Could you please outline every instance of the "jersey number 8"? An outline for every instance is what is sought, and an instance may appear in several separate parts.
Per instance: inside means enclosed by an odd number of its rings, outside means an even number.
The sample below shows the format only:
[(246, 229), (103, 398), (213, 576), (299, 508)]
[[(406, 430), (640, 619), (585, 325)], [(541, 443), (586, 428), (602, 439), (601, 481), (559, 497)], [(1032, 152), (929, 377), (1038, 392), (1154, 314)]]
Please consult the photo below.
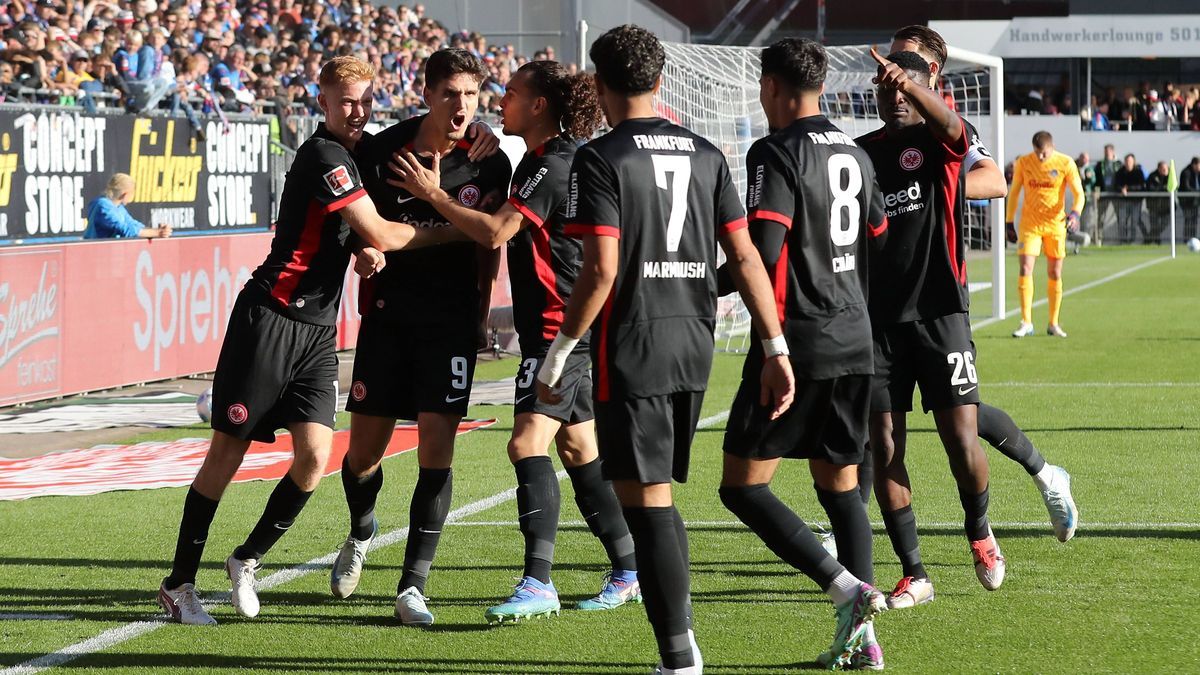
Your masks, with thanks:
[(858, 197), (863, 185), (863, 181), (859, 164), (853, 156), (845, 153), (830, 155), (827, 162), (827, 172), (831, 194), (833, 199), (830, 211), (831, 240), (835, 246), (850, 246), (858, 239), (861, 219), (861, 208)]

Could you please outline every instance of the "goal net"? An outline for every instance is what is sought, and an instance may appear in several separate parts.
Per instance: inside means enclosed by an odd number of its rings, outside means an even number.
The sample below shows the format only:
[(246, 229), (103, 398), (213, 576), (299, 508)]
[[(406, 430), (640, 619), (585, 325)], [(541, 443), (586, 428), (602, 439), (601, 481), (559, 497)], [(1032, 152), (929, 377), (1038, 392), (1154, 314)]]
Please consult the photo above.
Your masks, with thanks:
[[(767, 123), (759, 103), (759, 48), (665, 43), (666, 58), (658, 103), (658, 114), (709, 139), (725, 154), (740, 194), (745, 195), (747, 177), (744, 159), (751, 143), (767, 134)], [(950, 59), (939, 84), (945, 97), (960, 114), (977, 128), (984, 144), (1002, 167), (1002, 103), (999, 85), (1003, 80), (1000, 59), (951, 48)], [(872, 80), (877, 70), (866, 46), (827, 47), (829, 67), (822, 103), (823, 113), (847, 134), (856, 137), (880, 128)], [(1003, 312), (1003, 199), (970, 204), (965, 235), (971, 252), (968, 264), (972, 286), (973, 313), (998, 315)], [(737, 294), (722, 298), (718, 306), (717, 349), (743, 352), (748, 346), (750, 316)], [(993, 240), (1002, 244), (993, 248)]]

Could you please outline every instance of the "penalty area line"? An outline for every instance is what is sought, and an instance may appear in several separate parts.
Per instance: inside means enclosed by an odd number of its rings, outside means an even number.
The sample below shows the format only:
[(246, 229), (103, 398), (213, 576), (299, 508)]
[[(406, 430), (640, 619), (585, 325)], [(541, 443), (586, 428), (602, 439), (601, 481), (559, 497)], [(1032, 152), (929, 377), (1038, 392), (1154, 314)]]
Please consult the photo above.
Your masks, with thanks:
[[(95, 636), (68, 646), (62, 649), (8, 668), (0, 670), (0, 675), (30, 675), (63, 665), (80, 657), (105, 650), (138, 637), (145, 635), (171, 623), (162, 617), (151, 620), (133, 622), (107, 630)], [(328, 570), (337, 556), (337, 550), (294, 567), (276, 572), (260, 580), (257, 585), (258, 591), (268, 590), (315, 572)], [(515, 499), (517, 491), (514, 487), (453, 510), (447, 516), (446, 525), (451, 524)], [(375, 550), (404, 541), (408, 538), (409, 530), (407, 526), (377, 537), (369, 550)], [(715, 425), (727, 419), (730, 413), (726, 411), (701, 419), (697, 425), (698, 429)], [(202, 603), (207, 607), (226, 601), (229, 596), (228, 592), (212, 595)], [(556, 474), (559, 482), (567, 476), (566, 471), (560, 471)]]

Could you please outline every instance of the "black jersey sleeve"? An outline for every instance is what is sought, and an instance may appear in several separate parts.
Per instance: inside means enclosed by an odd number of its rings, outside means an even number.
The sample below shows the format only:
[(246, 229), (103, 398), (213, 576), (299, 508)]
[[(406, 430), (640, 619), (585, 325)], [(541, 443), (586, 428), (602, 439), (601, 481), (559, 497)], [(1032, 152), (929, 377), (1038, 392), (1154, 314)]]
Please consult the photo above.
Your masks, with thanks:
[(620, 192), (615, 171), (609, 163), (605, 161), (593, 147), (586, 145), (578, 151), (573, 161), (568, 183), (568, 199), (565, 234), (575, 236), (594, 235), (620, 237)]
[(870, 192), (867, 213), (867, 231), (868, 237), (875, 241), (875, 245), (882, 245), (883, 239), (887, 234), (888, 222), (883, 197), (873, 167), (869, 161), (865, 161), (860, 164), (864, 174), (864, 184), (869, 186)]
[(357, 167), (350, 154), (341, 144), (330, 141), (325, 141), (315, 145), (312, 153), (311, 164), (314, 173), (319, 179), (314, 189), (314, 197), (323, 207), (327, 213), (335, 212), (356, 200), (367, 195)]
[(519, 164), (518, 169), (513, 178), (513, 192), (507, 201), (535, 225), (541, 227), (556, 211), (566, 196), (567, 192), (568, 175), (570, 168), (562, 158), (556, 156), (544, 155), (540, 157), (529, 156)]
[(717, 234), (725, 234), (747, 227), (746, 213), (742, 206), (742, 202), (734, 185), (730, 171), (724, 157), (714, 152), (719, 159), (718, 176), (718, 187), (716, 195), (715, 211), (717, 215)]
[(513, 174), (512, 165), (506, 154), (498, 151), (493, 155), (483, 160), (480, 173), (482, 194), (478, 209), (490, 213), (497, 211), (504, 202)]
[(946, 152), (950, 160), (954, 160), (961, 161), (965, 159), (970, 149), (972, 132), (968, 127), (965, 119), (959, 117), (960, 124), (962, 128), (960, 136), (958, 140), (952, 143), (942, 142), (942, 145)]
[(746, 164), (748, 168), (748, 187), (746, 201), (747, 216), (750, 221), (767, 220), (779, 223), (790, 230), (796, 208), (795, 195), (797, 182), (791, 163), (785, 158), (781, 150), (767, 139), (761, 139), (752, 146), (747, 154)]

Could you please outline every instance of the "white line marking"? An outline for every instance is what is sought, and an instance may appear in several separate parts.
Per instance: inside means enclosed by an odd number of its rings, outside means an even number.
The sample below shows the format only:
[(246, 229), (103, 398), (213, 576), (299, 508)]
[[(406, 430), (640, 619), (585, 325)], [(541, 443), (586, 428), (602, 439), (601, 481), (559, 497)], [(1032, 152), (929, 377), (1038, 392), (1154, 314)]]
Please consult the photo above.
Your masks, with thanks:
[[(1145, 268), (1171, 259), (1170, 256), (1164, 256), (1134, 266), (1100, 279), (1067, 290), (1063, 293), (1064, 297), (1087, 290), (1128, 275)], [(971, 328), (975, 330), (1009, 319), (1020, 314), (1020, 307), (1008, 311), (998, 317), (991, 317), (972, 323)], [(1046, 304), (1047, 300), (1043, 298), (1033, 303), (1032, 307), (1038, 307)]]
[(62, 614), (17, 613), (0, 613), (0, 620), (14, 620), (19, 621), (40, 620), (59, 621), (72, 619), (74, 615)]
[[(1115, 522), (1093, 523), (1088, 522), (1079, 524), (1079, 531), (1100, 531), (1122, 529), (1150, 530), (1155, 529), (1200, 529), (1200, 522)], [(1051, 527), (1048, 521), (1015, 521), (1003, 522), (991, 521), (991, 526), (1009, 529), (1045, 529), (1049, 535)], [(742, 526), (742, 522), (735, 520), (701, 520), (699, 521), (685, 521), (686, 527), (698, 529)], [(455, 527), (518, 527), (518, 521), (467, 521), (454, 523)], [(962, 521), (932, 522), (927, 523), (918, 521), (918, 527), (949, 528), (962, 528)], [(586, 522), (578, 520), (560, 521), (559, 527), (586, 527)], [(810, 524), (827, 528), (831, 524), (818, 521), (805, 521)], [(874, 529), (881, 530), (884, 526), (882, 521), (871, 522)]]
[[(169, 624), (164, 618), (155, 620), (132, 622), (103, 632), (93, 637), (48, 654), (0, 671), (0, 675), (29, 675), (68, 663), (79, 657), (98, 652), (151, 632)], [(279, 571), (258, 581), (257, 589), (262, 592), (315, 572), (328, 570), (339, 552), (335, 551), (291, 568)], [(517, 491), (515, 487), (451, 511), (447, 518), (447, 525), (515, 499)], [(410, 528), (403, 527), (375, 538), (369, 550), (374, 550), (406, 540)], [(729, 410), (700, 420), (696, 428), (702, 428), (716, 424), (728, 418)], [(209, 606), (228, 599), (228, 593), (211, 595), (203, 604)], [(559, 482), (567, 476), (566, 471), (559, 471), (556, 475)]]
[(1000, 386), (1031, 388), (1143, 388), (1200, 387), (1200, 382), (1077, 382), (1073, 383), (1067, 382), (988, 382), (987, 387)]

